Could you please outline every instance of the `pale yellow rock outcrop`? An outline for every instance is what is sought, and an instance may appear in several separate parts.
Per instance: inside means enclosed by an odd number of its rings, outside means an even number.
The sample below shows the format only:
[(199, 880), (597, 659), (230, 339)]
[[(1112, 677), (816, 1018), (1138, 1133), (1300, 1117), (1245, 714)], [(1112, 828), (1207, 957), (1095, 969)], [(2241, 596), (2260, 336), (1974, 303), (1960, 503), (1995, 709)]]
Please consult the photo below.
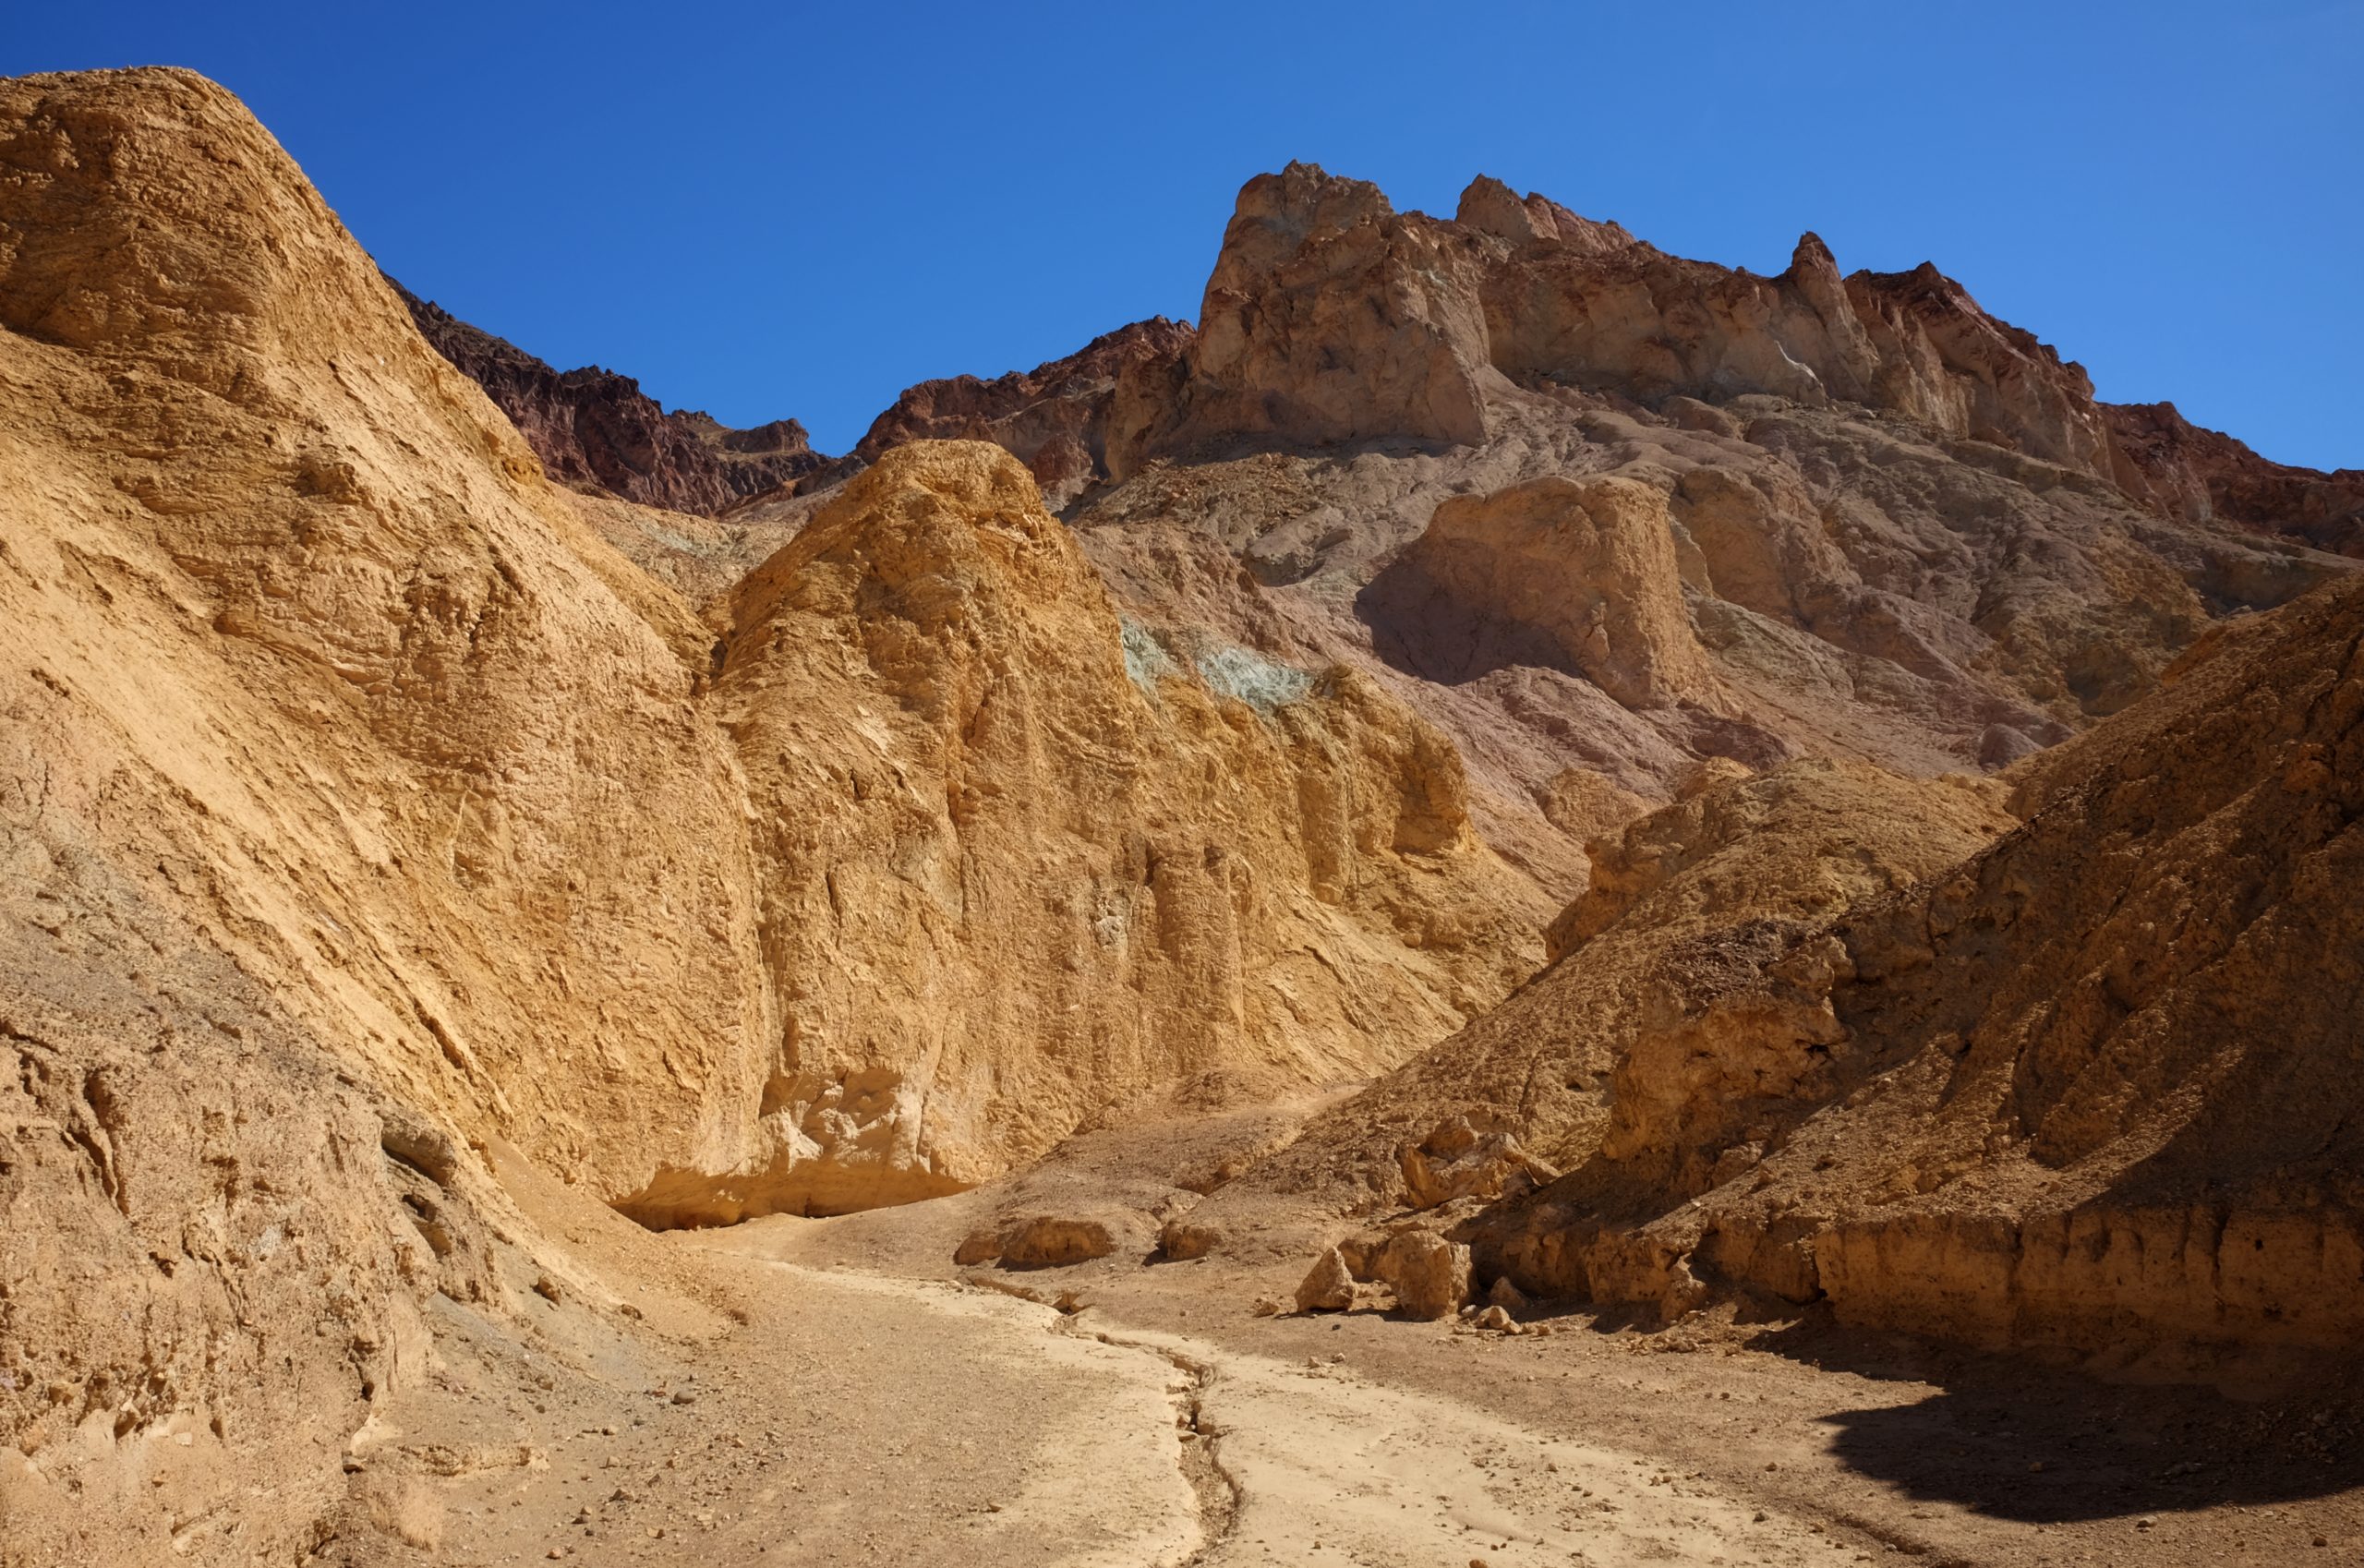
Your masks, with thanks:
[(1453, 750), (1368, 681), (1209, 645), (1179, 657), (1120, 619), (1019, 466), (992, 447), (922, 445), (881, 463), (730, 602), (724, 637), (591, 531), (483, 394), (420, 340), (399, 299), (283, 151), (226, 91), (187, 72), (151, 70), (0, 81), (0, 1205), (18, 1243), (0, 1249), (0, 1507), (79, 1489), (23, 1549), (54, 1561), (145, 1561), (171, 1525), (139, 1489), (159, 1447), (192, 1447), (191, 1510), (235, 1507), (240, 1556), (293, 1556), (343, 1486), (337, 1455), (381, 1393), (421, 1371), (427, 1308), (439, 1294), (498, 1320), (562, 1297), (608, 1310), (599, 1284), (547, 1262), (487, 1164), (503, 1148), (655, 1223), (896, 1200), (993, 1175), (1125, 1100), (1236, 1071), (1296, 1080), (1382, 1068), (1504, 994), (1538, 954), (1539, 896), (1474, 839)]

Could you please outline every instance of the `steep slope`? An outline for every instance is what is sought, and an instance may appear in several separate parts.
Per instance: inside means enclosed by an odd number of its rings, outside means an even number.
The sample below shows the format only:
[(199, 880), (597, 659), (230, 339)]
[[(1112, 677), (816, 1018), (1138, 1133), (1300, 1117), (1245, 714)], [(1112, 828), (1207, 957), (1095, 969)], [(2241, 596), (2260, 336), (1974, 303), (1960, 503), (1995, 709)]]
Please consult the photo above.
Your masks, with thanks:
[(1021, 465), (989, 444), (920, 442), (893, 449), (733, 593), (716, 681), (718, 714), (742, 757), (763, 882), (762, 939), (782, 1043), (760, 1104), (768, 1156), (728, 1179), (669, 1170), (625, 1205), (649, 1220), (727, 1218), (781, 1207), (818, 1212), (950, 1190), (1033, 1156), (1104, 1108), (1181, 1080), (1243, 1073), (1250, 1086), (1316, 1082), (1381, 1067), (1502, 996), (1531, 964), (1542, 899), (1471, 835), (1459, 760), (1437, 734), (1349, 670), (1300, 670), (1216, 641), (1158, 636), (1120, 615)]
[(478, 383), (523, 435), (551, 477), (571, 487), (590, 488), (645, 506), (709, 516), (754, 495), (793, 483), (823, 467), (827, 460), (811, 449), (806, 430), (792, 418), (745, 429), (728, 428), (700, 411), (666, 412), (630, 378), (593, 366), (561, 372), (513, 345), (394, 285), (421, 333), (443, 356)]
[(1680, 800), (1590, 844), (1592, 888), (1552, 927), (1553, 964), (1514, 995), (1353, 1099), (1312, 1120), (1293, 1146), (1203, 1205), (1193, 1220), (1213, 1227), (1289, 1194), (1313, 1194), (1370, 1212), (1441, 1202), (1444, 1184), (1418, 1176), (1431, 1135), (1463, 1123), (1488, 1140), (1470, 1160), (1465, 1138), (1448, 1161), (1466, 1166), (1457, 1196), (1493, 1196), (1526, 1169), (1502, 1140), (1551, 1170), (1577, 1167), (1597, 1153), (1622, 1096), (1622, 1064), (1640, 1052), (1669, 1050), (1683, 1060), (1751, 1051), (1772, 1055), (1826, 1052), (1838, 1032), (1826, 1007), (1803, 985), (1739, 995), (1731, 983), (1783, 955), (1851, 905), (1941, 874), (2009, 827), (1999, 784), (1956, 776), (1930, 782), (1908, 779), (1863, 765), (1806, 760), (1755, 777), (1708, 769)]
[(1824, 1052), (1752, 1055), (1753, 1041), (1695, 1037), (1684, 1051), (1636, 1049), (1617, 1068), (1614, 1112), (1596, 1164), (1481, 1227), (1494, 1265), (1538, 1287), (1684, 1307), (1719, 1283), (1803, 1301), (1827, 1295), (1842, 1320), (1996, 1345), (2033, 1343), (2129, 1354), (2163, 1342), (2352, 1345), (2364, 1332), (2364, 1214), (2359, 1214), (2357, 1067), (2364, 1040), (2350, 1005), (2364, 962), (2351, 890), (2364, 841), (2356, 827), (2364, 767), (2364, 589), (2351, 580), (2212, 640), (2163, 694), (2032, 766), (2020, 788), (2027, 824), (1952, 872), (1768, 948), (1728, 991), (1745, 996), (1783, 983), (1829, 1020)]
[(419, 337), (403, 303), (274, 142), (225, 91), (187, 72), (141, 70), (0, 82), (0, 857), (2, 1205), (19, 1245), (0, 1249), (0, 1501), (15, 1562), (294, 1559), (317, 1542), (345, 1488), (342, 1453), (391, 1393), (421, 1386), (441, 1336), (533, 1333), (563, 1297), (593, 1337), (556, 1350), (589, 1365), (637, 1319), (515, 1208), (494, 1161), (529, 1162), (655, 1223), (892, 1200), (999, 1171), (1084, 1121), (1190, 1081), (1290, 1082), (1385, 1067), (1500, 997), (1530, 965), (1548, 902), (1471, 837), (1452, 748), (1353, 673), (1278, 666), (1224, 643), (1127, 626), (1012, 459), (982, 445), (913, 446), (888, 456), (727, 606), (723, 637), (601, 540), (484, 393)]
[(2364, 470), (2344, 469), (2329, 474), (2271, 462), (2227, 435), (2190, 425), (2170, 403), (2102, 406), (2116, 447), (2119, 483), (2165, 515), (2197, 519), (2216, 517), (2261, 534), (2281, 537), (2349, 557), (2364, 556)]
[(496, 1315), (518, 1311), (535, 1265), (456, 1129), (510, 1137), (599, 1186), (656, 1160), (703, 1158), (760, 1082), (744, 1080), (762, 1019), (747, 866), (725, 746), (692, 718), (704, 636), (683, 612), (579, 526), (505, 420), (416, 334), (400, 303), (269, 137), (224, 91), (187, 73), (151, 71), (0, 83), (0, 738), (5, 738), (6, 1137), (0, 1192), (17, 1244), (0, 1250), (7, 1549), (28, 1562), (152, 1560), (176, 1534), (198, 1561), (297, 1556), (342, 1485), (338, 1454), (379, 1392), (425, 1373), (428, 1305), (440, 1297)]

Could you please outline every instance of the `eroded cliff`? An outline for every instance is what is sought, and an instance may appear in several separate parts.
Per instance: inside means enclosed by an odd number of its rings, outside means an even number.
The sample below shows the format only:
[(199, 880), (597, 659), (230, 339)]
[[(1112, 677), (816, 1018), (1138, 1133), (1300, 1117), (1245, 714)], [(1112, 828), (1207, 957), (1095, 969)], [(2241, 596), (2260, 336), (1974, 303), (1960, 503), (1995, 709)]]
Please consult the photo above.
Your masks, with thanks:
[[(482, 391), (448, 363), (282, 151), (226, 91), (182, 71), (131, 71), (0, 83), (0, 574), (9, 1083), (0, 1200), (23, 1244), (0, 1252), (0, 1380), (13, 1550), (91, 1561), (151, 1553), (196, 1519), (202, 1557), (299, 1551), (343, 1486), (339, 1454), (385, 1392), (416, 1384), (440, 1301), (501, 1322), (566, 1293), (620, 1329), (623, 1304), (562, 1262), (489, 1173), (503, 1150), (657, 1223), (891, 1201), (989, 1176), (1114, 1106), (1200, 1076), (1289, 1082), (1382, 1067), (1502, 995), (1538, 954), (1544, 899), (1470, 834), (1458, 757), (1413, 715), (1358, 678), (1122, 621), (1019, 465), (994, 447), (925, 444), (891, 452), (729, 603), (720, 633), (601, 540)], [(162, 1513), (139, 1490), (166, 1459), (188, 1478)]]

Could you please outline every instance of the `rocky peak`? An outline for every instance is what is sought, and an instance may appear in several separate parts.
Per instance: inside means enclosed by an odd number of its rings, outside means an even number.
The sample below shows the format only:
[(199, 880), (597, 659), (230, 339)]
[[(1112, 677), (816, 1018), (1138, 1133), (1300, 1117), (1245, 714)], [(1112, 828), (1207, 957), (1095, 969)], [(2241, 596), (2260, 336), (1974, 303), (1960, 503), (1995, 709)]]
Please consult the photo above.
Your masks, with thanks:
[(1461, 226), (1503, 239), (1516, 247), (1533, 245), (1574, 250), (1580, 254), (1598, 255), (1636, 245), (1633, 235), (1619, 223), (1586, 219), (1535, 192), (1521, 199), (1502, 181), (1481, 174), (1462, 192), (1454, 221)]
[(2293, 539), (2314, 548), (2355, 557), (2364, 557), (2364, 470), (2344, 469), (2329, 473), (2274, 463), (2230, 436), (2189, 424), (2171, 402), (2145, 404), (2099, 404), (2110, 437), (2117, 482), (2129, 494), (2164, 514), (2194, 522), (2216, 518), (2263, 535)]
[(846, 463), (850, 465), (872, 464), (894, 447), (920, 440), (976, 440), (995, 442), (1030, 466), (1051, 505), (1059, 506), (1106, 476), (1106, 420), (1116, 380), (1129, 368), (1169, 366), (1188, 348), (1195, 336), (1190, 325), (1159, 317), (1128, 324), (1097, 338), (1078, 352), (1023, 372), (1012, 371), (988, 380), (970, 374), (924, 381), (909, 388), (873, 424)]
[(1987, 440), (2105, 479), (2113, 470), (2108, 443), (2085, 372), (2026, 332), (1988, 316), (1962, 286), (1926, 263), (1910, 273), (1841, 275), (1827, 246), (1808, 234), (1780, 278), (1670, 257), (1536, 194), (1522, 199), (1490, 175), (1472, 181), (1451, 222), (1396, 212), (1376, 187), (1297, 163), (1244, 187), (1206, 292), (1200, 338), (1172, 374), (1139, 380), (1122, 417), (1116, 466), (1226, 443), (1408, 441), (1466, 445), (1484, 439), (1488, 411), (1515, 381), (1608, 390), (1648, 402), (1677, 394), (1718, 402), (1764, 392), (1815, 406), (1842, 400), (1907, 416), (1945, 436)]
[(1317, 164), (1293, 161), (1280, 174), (1258, 175), (1241, 188), (1224, 239), (1223, 254), (1245, 269), (1272, 264), (1319, 235), (1337, 235), (1359, 225), (1381, 223), (1397, 215), (1386, 196), (1376, 184), (1331, 175)]
[(1243, 187), (1205, 292), (1197, 340), (1176, 365), (1157, 374), (1128, 376), (1119, 389), (1109, 458), (1119, 479), (1151, 456), (1212, 444), (1317, 445), (1377, 440), (1471, 444), (1485, 436), (1485, 399), (1477, 380), (1485, 365), (1485, 324), (1478, 296), (1478, 257), (1465, 229), (1417, 214), (1397, 214), (1376, 186), (1330, 175), (1314, 164), (1292, 163), (1279, 175), (1260, 175)]
[(1549, 211), (1531, 211), (1530, 201), (1522, 201), (1506, 185), (1491, 176), (1479, 175), (1462, 193), (1453, 220), (1461, 225), (1500, 237), (1516, 246), (1557, 239), (1557, 223)]
[(479, 385), (524, 435), (551, 477), (573, 488), (595, 489), (648, 505), (708, 516), (749, 497), (792, 482), (823, 465), (802, 424), (790, 418), (740, 431), (724, 426), (701, 411), (665, 412), (633, 379), (595, 366), (561, 371), (396, 284), (396, 288), (427, 342)]

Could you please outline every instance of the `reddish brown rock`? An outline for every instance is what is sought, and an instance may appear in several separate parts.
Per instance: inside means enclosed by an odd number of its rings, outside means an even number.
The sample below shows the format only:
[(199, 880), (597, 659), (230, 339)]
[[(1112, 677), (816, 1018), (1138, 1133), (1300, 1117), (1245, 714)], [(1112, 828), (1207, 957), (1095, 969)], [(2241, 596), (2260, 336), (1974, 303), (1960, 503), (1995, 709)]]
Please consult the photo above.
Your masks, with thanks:
[(2115, 449), (2117, 478), (2123, 488), (2165, 515), (2198, 521), (2215, 517), (2261, 534), (2291, 539), (2334, 553), (2364, 558), (2364, 469), (2343, 469), (2329, 473), (2271, 462), (2228, 435), (2193, 426), (2170, 403), (2101, 405)]
[(1193, 340), (1190, 326), (1161, 317), (1128, 325), (1094, 340), (1077, 353), (1022, 372), (1011, 371), (988, 380), (969, 374), (917, 383), (875, 419), (848, 461), (866, 465), (895, 445), (923, 439), (979, 440), (999, 444), (1029, 466), (1054, 509), (1106, 474), (1106, 421), (1115, 382), (1128, 368), (1173, 363)]
[(478, 383), (525, 438), (551, 478), (572, 487), (596, 488), (634, 502), (697, 515), (712, 515), (746, 498), (786, 485), (821, 467), (826, 460), (812, 450), (803, 427), (792, 418), (742, 430), (725, 427), (700, 411), (666, 412), (630, 378), (594, 366), (561, 372), (513, 344), (458, 319), (395, 284), (420, 332), (443, 356)]

